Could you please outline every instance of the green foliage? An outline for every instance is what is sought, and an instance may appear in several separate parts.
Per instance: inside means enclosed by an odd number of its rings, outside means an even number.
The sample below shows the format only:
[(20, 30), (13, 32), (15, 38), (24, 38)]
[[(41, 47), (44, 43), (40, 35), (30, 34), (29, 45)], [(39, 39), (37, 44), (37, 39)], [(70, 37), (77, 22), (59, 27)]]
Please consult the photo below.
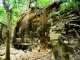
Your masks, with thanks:
[[(9, 23), (7, 21), (6, 15), (7, 17), (6, 12), (6, 11), (3, 6), (0, 6), (0, 22), (4, 23), (5, 24)], [(14, 14), (17, 15), (17, 12), (13, 11), (13, 12), (12, 16), (13, 14), (12, 18), (12, 22), (14, 19), (13, 18), (15, 17)], [(14, 0), (10, 0), (9, 4), (10, 3), (12, 5), (14, 5)], [(15, 9), (14, 7), (13, 10)]]
[(0, 7), (0, 22), (5, 22), (5, 21), (6, 17), (5, 19), (6, 13), (6, 12), (3, 7)]
[(73, 0), (74, 1), (71, 0), (66, 1), (68, 2), (64, 2), (60, 4), (59, 9), (60, 13), (63, 13), (71, 10), (78, 7), (78, 4)]
[(37, 0), (37, 3), (40, 8), (42, 8), (46, 7), (50, 4), (50, 0)]

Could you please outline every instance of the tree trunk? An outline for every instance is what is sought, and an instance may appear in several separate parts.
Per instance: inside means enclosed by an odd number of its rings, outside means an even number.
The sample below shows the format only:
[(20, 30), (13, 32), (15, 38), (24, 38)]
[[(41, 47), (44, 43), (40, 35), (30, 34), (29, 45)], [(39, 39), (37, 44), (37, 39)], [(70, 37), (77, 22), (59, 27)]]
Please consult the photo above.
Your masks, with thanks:
[(10, 19), (11, 21), (11, 14), (10, 16), (11, 13), (10, 12), (6, 12), (7, 14), (7, 19), (9, 20), (8, 23), (7, 27), (8, 26), (7, 28), (6, 37), (7, 37), (6, 40), (6, 60), (10, 60), (10, 46), (11, 34), (11, 24)]
[[(6, 60), (10, 60), (10, 46), (11, 34), (11, 25), (12, 13), (12, 7), (10, 10), (9, 6), (10, 8), (9, 4), (9, 0), (5, 1), (7, 0), (3, 0), (3, 4), (6, 11), (7, 17), (6, 16), (8, 24), (7, 25), (6, 39)], [(8, 3), (7, 4), (7, 2), (8, 2)]]

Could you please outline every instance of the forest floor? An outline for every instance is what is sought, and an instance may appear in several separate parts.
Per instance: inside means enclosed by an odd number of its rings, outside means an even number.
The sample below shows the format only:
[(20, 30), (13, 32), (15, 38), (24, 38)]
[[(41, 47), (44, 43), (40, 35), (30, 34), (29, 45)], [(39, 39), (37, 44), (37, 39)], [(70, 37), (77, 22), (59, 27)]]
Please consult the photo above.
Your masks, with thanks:
[[(51, 50), (49, 49), (45, 49), (47, 50), (41, 49), (39, 52), (38, 49), (36, 48), (31, 51), (23, 50), (25, 51), (21, 50), (18, 50), (14, 48), (11, 47), (10, 50), (10, 56), (11, 60), (55, 60), (53, 59), (54, 57)], [(0, 49), (0, 60), (5, 60), (5, 55), (6, 49), (7, 48), (3, 47), (1, 48)]]

